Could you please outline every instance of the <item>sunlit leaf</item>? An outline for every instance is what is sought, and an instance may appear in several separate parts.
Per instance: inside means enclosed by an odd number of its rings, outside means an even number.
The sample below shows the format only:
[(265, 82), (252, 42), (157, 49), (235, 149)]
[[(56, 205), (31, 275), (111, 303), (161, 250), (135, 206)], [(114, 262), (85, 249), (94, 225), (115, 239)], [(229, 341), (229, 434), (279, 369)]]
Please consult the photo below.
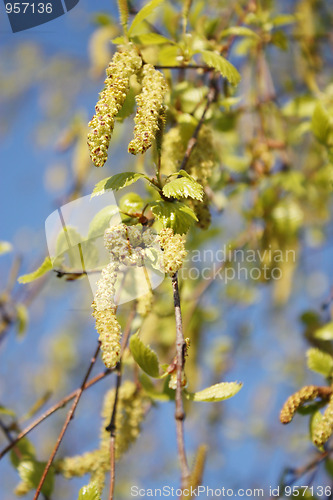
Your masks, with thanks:
[(332, 373), (333, 369), (333, 357), (329, 354), (324, 352), (317, 348), (310, 348), (307, 352), (307, 362), (308, 366), (311, 370), (319, 373), (328, 378)]
[(116, 191), (121, 189), (136, 182), (141, 178), (149, 179), (145, 175), (141, 173), (129, 172), (124, 172), (122, 173), (116, 174), (108, 178), (102, 180), (97, 183), (93, 191), (92, 196), (100, 195), (104, 193), (109, 190), (113, 190)]
[(136, 27), (146, 19), (163, 1), (164, 0), (152, 0), (145, 5), (144, 5), (142, 9), (136, 14), (128, 31), (128, 34), (131, 35)]
[(202, 186), (197, 182), (193, 179), (185, 177), (181, 177), (172, 180), (163, 186), (163, 193), (166, 197), (171, 198), (171, 197), (179, 199), (180, 198), (189, 198), (196, 199), (202, 201), (204, 192)]
[(159, 377), (159, 364), (158, 359), (156, 354), (150, 347), (145, 345), (141, 340), (137, 333), (131, 337), (129, 345), (132, 354), (134, 359), (143, 371), (149, 375), (156, 378)]
[(242, 387), (243, 383), (233, 382), (224, 382), (209, 387), (199, 392), (193, 393), (186, 392), (187, 399), (198, 402), (216, 402), (224, 400), (232, 397), (237, 394)]
[(40, 267), (35, 271), (31, 273), (23, 275), (22, 276), (18, 278), (19, 283), (25, 284), (28, 283), (32, 282), (37, 279), (41, 277), (46, 273), (52, 269), (52, 263), (50, 257), (46, 257), (44, 261)]
[(313, 133), (318, 141), (323, 144), (326, 144), (329, 135), (330, 127), (330, 120), (328, 112), (326, 111), (321, 103), (318, 103), (315, 108), (312, 117), (312, 129)]
[(92, 482), (80, 489), (78, 500), (100, 500), (101, 498), (97, 486), (95, 482)]
[(183, 234), (187, 232), (192, 225), (198, 220), (193, 210), (184, 203), (177, 201), (169, 202), (161, 200), (156, 200), (158, 201), (151, 202), (151, 210), (157, 219), (161, 221), (164, 227), (171, 227), (175, 233)]
[(205, 50), (200, 52), (204, 61), (208, 66), (213, 68), (219, 72), (220, 72), (222, 76), (228, 80), (231, 84), (236, 85), (241, 81), (241, 77), (237, 69), (226, 59), (220, 55), (214, 52)]
[(333, 322), (330, 322), (315, 331), (314, 336), (317, 339), (328, 341), (329, 341), (333, 340)]

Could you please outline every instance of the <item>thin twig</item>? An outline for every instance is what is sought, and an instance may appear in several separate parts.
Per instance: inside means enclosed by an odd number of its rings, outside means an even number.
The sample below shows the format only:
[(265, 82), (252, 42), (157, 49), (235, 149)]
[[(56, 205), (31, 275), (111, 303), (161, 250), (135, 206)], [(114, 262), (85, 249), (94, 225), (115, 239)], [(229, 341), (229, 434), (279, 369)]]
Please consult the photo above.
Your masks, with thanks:
[(117, 375), (115, 395), (111, 418), (109, 425), (106, 427), (106, 431), (110, 432), (110, 483), (109, 500), (113, 500), (114, 496), (115, 482), (115, 450), (116, 428), (117, 405), (118, 401), (119, 392), (121, 384), (122, 378), (122, 358), (128, 342), (131, 330), (132, 323), (135, 317), (136, 313), (137, 306), (135, 302), (127, 321), (124, 331), (121, 348), (120, 360), (117, 366)]
[(100, 348), (100, 343), (98, 343), (98, 346), (91, 361), (80, 388), (76, 395), (75, 399), (67, 415), (65, 422), (52, 452), (46, 465), (42, 476), (38, 486), (33, 500), (37, 500), (39, 496), (49, 470), (51, 466), (64, 436), (68, 427), (70, 422), (74, 416), (74, 414), (80, 399), (84, 391), (85, 385), (89, 377), (93, 367), (96, 361)]
[(184, 355), (186, 346), (183, 333), (179, 290), (177, 272), (176, 274), (172, 276), (172, 281), (174, 302), (176, 326), (177, 377), (177, 381), (175, 401), (176, 406), (175, 413), (177, 440), (178, 452), (181, 470), (181, 485), (182, 489), (186, 487), (190, 473), (186, 455), (184, 437), (184, 422), (185, 416), (182, 397), (182, 373), (184, 362)]
[[(17, 443), (34, 429), (41, 423), (58, 410), (62, 408), (70, 401), (76, 397), (81, 388), (78, 388), (72, 392), (55, 404), (35, 420), (14, 438), (12, 442), (3, 449), (0, 453), (0, 459), (10, 451)], [(113, 369), (107, 369), (97, 375), (84, 385), (84, 391), (98, 382), (103, 379), (108, 375), (113, 372)]]

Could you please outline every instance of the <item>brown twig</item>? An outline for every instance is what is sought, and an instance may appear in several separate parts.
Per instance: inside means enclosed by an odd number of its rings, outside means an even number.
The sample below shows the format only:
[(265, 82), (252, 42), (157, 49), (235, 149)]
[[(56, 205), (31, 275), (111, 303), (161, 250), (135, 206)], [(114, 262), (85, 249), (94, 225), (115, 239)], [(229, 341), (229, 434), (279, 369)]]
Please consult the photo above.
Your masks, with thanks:
[(182, 489), (186, 487), (190, 473), (186, 455), (184, 437), (184, 422), (185, 416), (182, 397), (182, 373), (184, 362), (184, 354), (186, 346), (183, 333), (180, 299), (177, 273), (172, 276), (172, 283), (173, 291), (176, 326), (177, 378), (175, 402), (176, 406), (175, 413), (177, 440), (178, 452), (181, 470), (181, 485)]
[(38, 486), (33, 500), (38, 500), (39, 496), (47, 475), (64, 436), (68, 427), (70, 422), (74, 416), (74, 414), (80, 399), (84, 391), (84, 388), (89, 377), (93, 367), (96, 361), (100, 348), (100, 343), (98, 343), (98, 346), (91, 360), (87, 371), (82, 382), (81, 386), (76, 395), (73, 403), (67, 415), (65, 422), (52, 452), (46, 465)]
[[(0, 453), (0, 459), (10, 451), (17, 443), (34, 429), (41, 423), (58, 410), (62, 408), (70, 401), (75, 398), (80, 390), (79, 388), (72, 392), (55, 404), (35, 420), (14, 438), (12, 442), (3, 449)], [(97, 375), (84, 385), (84, 391), (98, 382), (103, 379), (108, 375), (114, 371), (112, 369), (108, 369)]]
[(117, 375), (115, 395), (111, 418), (109, 425), (106, 427), (106, 431), (110, 431), (110, 481), (109, 500), (113, 500), (114, 496), (115, 482), (115, 450), (116, 428), (117, 405), (118, 401), (119, 391), (121, 385), (122, 377), (122, 358), (128, 342), (131, 330), (131, 326), (136, 314), (137, 307), (135, 302), (127, 321), (122, 341), (121, 349), (120, 360), (117, 366)]

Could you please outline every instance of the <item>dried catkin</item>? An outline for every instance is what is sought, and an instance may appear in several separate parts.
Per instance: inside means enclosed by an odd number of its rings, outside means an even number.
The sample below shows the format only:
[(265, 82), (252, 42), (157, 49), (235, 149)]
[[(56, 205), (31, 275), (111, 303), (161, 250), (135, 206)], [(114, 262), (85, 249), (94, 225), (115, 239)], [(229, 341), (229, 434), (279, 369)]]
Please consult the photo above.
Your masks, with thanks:
[(333, 430), (333, 395), (329, 400), (328, 404), (324, 412), (323, 417), (315, 427), (313, 430), (313, 441), (316, 446), (320, 447), (324, 445), (328, 440), (332, 434)]
[(138, 72), (142, 64), (142, 61), (135, 49), (130, 47), (122, 52), (116, 52), (113, 57), (106, 71), (107, 77), (105, 81), (105, 87), (100, 94), (100, 98), (95, 107), (96, 113), (88, 125), (92, 129), (88, 134), (88, 144), (92, 161), (94, 162), (95, 166), (100, 167), (104, 165), (107, 159), (107, 154), (112, 133), (114, 126), (114, 119), (122, 107), (126, 98), (129, 88), (129, 80), (132, 75)]
[(285, 424), (289, 423), (300, 406), (306, 402), (314, 399), (318, 397), (328, 397), (330, 393), (330, 388), (319, 387), (311, 385), (312, 386), (306, 386), (301, 389), (289, 397), (285, 403), (280, 413), (280, 419), (281, 423)]
[(146, 152), (151, 146), (159, 126), (162, 126), (160, 113), (163, 108), (163, 103), (167, 88), (165, 77), (150, 64), (145, 64), (142, 70), (142, 92), (136, 96), (137, 106), (138, 106), (135, 118), (134, 138), (130, 143), (127, 150), (134, 155)]
[(163, 251), (163, 256), (165, 272), (172, 276), (180, 269), (187, 255), (187, 252), (185, 248), (185, 238), (179, 234), (175, 234), (171, 228), (165, 228), (160, 231), (159, 238), (159, 242), (161, 247)]

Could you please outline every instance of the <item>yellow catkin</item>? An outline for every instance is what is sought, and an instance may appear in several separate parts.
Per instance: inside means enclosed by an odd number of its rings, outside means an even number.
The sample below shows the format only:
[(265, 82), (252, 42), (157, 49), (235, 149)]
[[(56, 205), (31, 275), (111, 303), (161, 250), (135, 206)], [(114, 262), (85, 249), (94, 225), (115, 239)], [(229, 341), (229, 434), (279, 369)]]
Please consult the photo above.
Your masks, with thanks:
[[(140, 426), (145, 413), (146, 399), (134, 383), (130, 381), (125, 381), (119, 390), (115, 425), (116, 429), (115, 452), (116, 460), (119, 460), (122, 455), (126, 452), (132, 443), (136, 441), (140, 433)], [(115, 391), (113, 388), (105, 396), (102, 414), (104, 421), (101, 431), (101, 449), (109, 450), (110, 446), (110, 433), (104, 429), (109, 423), (114, 403)]]
[(128, 147), (128, 151), (133, 154), (144, 153), (151, 147), (152, 143), (161, 122), (160, 117), (160, 113), (163, 107), (163, 103), (167, 88), (164, 76), (150, 64), (145, 64), (142, 70), (142, 92), (136, 96), (137, 106), (138, 106), (135, 118), (134, 138), (130, 143)]
[(99, 340), (101, 343), (102, 359), (105, 365), (108, 369), (115, 367), (120, 360), (120, 356), (121, 346), (120, 342), (121, 336), (121, 328), (116, 316), (114, 308), (102, 310), (97, 310), (93, 305), (94, 308), (93, 315), (96, 321), (96, 329), (99, 335)]
[(152, 290), (149, 290), (146, 294), (139, 297), (137, 301), (137, 311), (142, 317), (146, 317), (151, 311), (153, 302), (153, 295)]
[(316, 446), (320, 447), (324, 445), (329, 439), (333, 432), (333, 396), (331, 396), (329, 400), (328, 404), (324, 412), (323, 417), (321, 420), (313, 430), (313, 441)]
[[(196, 144), (186, 165), (186, 170), (199, 182), (204, 186), (207, 182), (211, 175), (216, 162), (215, 153), (213, 142), (212, 130), (206, 126), (201, 127)], [(162, 151), (161, 168), (164, 174), (169, 175), (179, 170), (180, 165), (184, 156), (187, 146), (187, 140), (182, 133), (181, 127), (179, 126), (171, 129), (164, 135)]]
[(103, 166), (107, 159), (107, 154), (112, 133), (114, 126), (114, 120), (124, 103), (129, 89), (129, 82), (131, 75), (137, 73), (142, 65), (142, 61), (135, 49), (131, 47), (121, 52), (116, 52), (113, 57), (106, 71), (107, 77), (105, 81), (105, 87), (100, 94), (100, 98), (95, 107), (96, 112), (89, 124), (91, 130), (88, 134), (88, 144), (90, 151), (91, 159), (97, 167)]
[(94, 450), (94, 451), (71, 457), (67, 457), (63, 459), (56, 464), (56, 469), (65, 477), (69, 479), (73, 477), (80, 477), (86, 474), (95, 472), (99, 469), (102, 455), (100, 450)]
[(191, 200), (190, 204), (196, 215), (198, 220), (197, 225), (199, 227), (204, 230), (208, 229), (210, 225), (211, 221), (211, 214), (209, 208), (209, 201), (206, 194), (205, 196), (204, 194), (203, 201), (201, 202), (197, 200)]
[(314, 386), (314, 385), (304, 387), (289, 397), (285, 403), (280, 413), (280, 419), (281, 423), (286, 424), (292, 420), (294, 415), (300, 406), (306, 402), (314, 399), (318, 397), (328, 397), (331, 391), (330, 388)]
[(165, 272), (172, 276), (180, 269), (187, 255), (187, 252), (185, 248), (185, 238), (181, 235), (175, 234), (171, 228), (165, 228), (160, 231), (159, 238), (159, 242), (161, 247), (163, 251), (163, 256)]

